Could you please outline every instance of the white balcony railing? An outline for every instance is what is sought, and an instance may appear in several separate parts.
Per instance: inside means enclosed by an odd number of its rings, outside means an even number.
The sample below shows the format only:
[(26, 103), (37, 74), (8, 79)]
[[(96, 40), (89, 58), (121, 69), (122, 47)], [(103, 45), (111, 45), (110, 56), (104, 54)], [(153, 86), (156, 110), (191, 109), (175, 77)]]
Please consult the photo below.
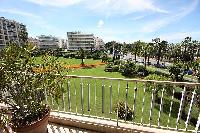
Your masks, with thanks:
[[(118, 126), (119, 122), (131, 123), (135, 125), (145, 126), (177, 131), (184, 131), (199, 132), (200, 122), (200, 104), (199, 90), (200, 83), (177, 82), (165, 81), (160, 81), (137, 79), (114, 78), (98, 77), (84, 76), (66, 75), (66, 84), (59, 85), (66, 91), (58, 98), (56, 98), (50, 94), (46, 94), (46, 102), (51, 106), (52, 110), (64, 113), (71, 114), (80, 115), (95, 118), (107, 119), (111, 121), (116, 122), (116, 126)], [(178, 90), (181, 93), (177, 93)]]

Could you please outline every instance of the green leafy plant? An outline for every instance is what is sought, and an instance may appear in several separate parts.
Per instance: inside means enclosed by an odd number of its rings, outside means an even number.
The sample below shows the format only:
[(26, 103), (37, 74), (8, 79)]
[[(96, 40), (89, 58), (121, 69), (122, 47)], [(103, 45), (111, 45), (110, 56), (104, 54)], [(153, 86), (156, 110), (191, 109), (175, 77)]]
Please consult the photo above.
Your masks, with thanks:
[(49, 109), (45, 101), (45, 95), (51, 94), (54, 95), (56, 100), (58, 101), (58, 99), (65, 90), (59, 86), (63, 83), (64, 79), (62, 75), (62, 71), (64, 70), (61, 63), (57, 62), (57, 58), (53, 57), (48, 55), (50, 54), (45, 54), (42, 58), (43, 60), (41, 65), (39, 66), (34, 63), (34, 59), (31, 55), (35, 48), (34, 46), (27, 44), (20, 46), (14, 43), (9, 43), (2, 51), (2, 55), (0, 58), (0, 71), (1, 75), (0, 84), (0, 88), (1, 94), (0, 101), (12, 107), (12, 117), (11, 121), (14, 127), (19, 127), (31, 124), (31, 123), (40, 119), (49, 111)]
[[(133, 113), (131, 109), (128, 105), (128, 103), (126, 108), (126, 103), (123, 101), (119, 101), (115, 106), (115, 112), (117, 113), (118, 111), (118, 116), (120, 119), (124, 119), (125, 121), (125, 119), (131, 121), (132, 119)], [(126, 115), (126, 111), (127, 109), (127, 113)]]
[(5, 129), (6, 130), (8, 125), (10, 121), (10, 119), (8, 115), (8, 111), (9, 113), (8, 109), (0, 109), (0, 129)]
[(183, 81), (184, 71), (184, 64), (180, 63), (177, 63), (175, 64), (169, 68), (169, 72), (173, 80), (178, 81)]
[[(151, 92), (152, 94), (154, 88), (156, 90), (154, 91), (155, 97), (155, 101), (158, 103), (160, 103), (159, 91), (160, 92), (164, 89), (162, 88), (166, 89), (164, 90), (167, 95), (171, 95), (173, 90), (173, 86), (169, 85), (158, 84), (157, 83), (155, 87), (154, 83), (149, 82), (148, 84), (147, 82), (147, 92)], [(171, 79), (163, 76), (160, 76), (155, 74), (151, 74), (146, 77), (144, 78), (147, 80), (151, 80), (164, 81), (168, 81)]]
[(136, 66), (135, 63), (134, 63), (130, 61), (129, 61), (123, 65), (121, 65), (120, 70), (120, 71), (123, 76), (132, 77), (137, 74), (136, 69), (135, 70)]

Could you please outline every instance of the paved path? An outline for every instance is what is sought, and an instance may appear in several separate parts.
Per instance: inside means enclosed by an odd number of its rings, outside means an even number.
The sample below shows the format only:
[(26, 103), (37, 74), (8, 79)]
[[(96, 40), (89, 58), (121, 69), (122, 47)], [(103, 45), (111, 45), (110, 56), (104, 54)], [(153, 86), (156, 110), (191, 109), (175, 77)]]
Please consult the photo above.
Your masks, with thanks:
[(48, 133), (98, 133), (98, 132), (86, 130), (87, 129), (82, 129), (73, 127), (65, 126), (52, 123), (49, 123), (48, 128)]

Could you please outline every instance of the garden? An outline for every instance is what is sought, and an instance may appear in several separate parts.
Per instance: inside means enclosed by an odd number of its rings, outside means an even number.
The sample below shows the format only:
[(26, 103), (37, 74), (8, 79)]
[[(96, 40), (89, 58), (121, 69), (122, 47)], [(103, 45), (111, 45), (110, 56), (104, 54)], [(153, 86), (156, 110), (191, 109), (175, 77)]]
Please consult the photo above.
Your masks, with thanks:
[[(139, 65), (133, 61), (122, 61), (115, 58), (115, 60), (102, 53), (101, 56), (94, 54), (100, 56), (97, 58), (86, 58), (87, 53), (81, 49), (77, 55), (80, 57), (70, 57), (57, 56), (51, 53), (49, 53), (34, 57), (32, 53), (34, 49), (29, 49), (29, 45), (22, 47), (10, 44), (2, 53), (0, 70), (1, 74), (1, 80), (0, 85), (2, 94), (0, 98), (1, 102), (5, 103), (12, 107), (12, 116), (10, 120), (5, 113), (1, 111), (1, 120), (2, 126), (6, 126), (11, 121), (13, 129), (18, 130), (17, 128), (23, 128), (23, 125), (28, 125), (46, 115), (49, 109), (46, 105), (48, 104), (51, 109), (70, 112), (92, 116), (105, 117), (105, 118), (114, 119), (120, 118), (121, 120), (132, 121), (135, 123), (141, 123), (141, 117), (144, 124), (149, 124), (149, 120), (153, 125), (157, 125), (158, 118), (161, 102), (162, 101), (163, 108), (160, 119), (161, 126), (167, 126), (175, 128), (177, 121), (177, 119), (182, 92), (184, 88), (180, 85), (174, 86), (159, 84), (154, 85), (150, 83), (121, 81), (113, 80), (99, 80), (83, 78), (64, 78), (66, 74), (71, 75), (119, 78), (133, 78), (150, 80), (169, 81), (183, 81), (184, 71), (185, 70), (184, 65), (179, 62), (168, 68), (170, 74), (165, 74), (157, 72), (144, 65)], [(186, 88), (187, 98), (184, 105), (179, 127), (184, 129), (190, 102), (194, 88)], [(198, 100), (200, 92), (197, 89), (197, 99), (191, 112), (191, 117), (188, 129), (194, 129), (198, 118), (199, 108), (199, 100)], [(155, 95), (155, 103), (151, 114), (150, 115), (152, 96), (153, 92)], [(173, 105), (170, 110), (171, 101), (173, 101)], [(172, 117), (168, 120), (170, 112)], [(127, 116), (125, 113), (126, 108), (128, 112)], [(127, 101), (127, 109), (125, 105), (125, 101)], [(172, 94), (174, 94), (174, 99), (172, 100)], [(112, 100), (109, 99), (112, 95)], [(101, 100), (103, 96), (104, 101)], [(104, 89), (102, 90), (102, 85)]]

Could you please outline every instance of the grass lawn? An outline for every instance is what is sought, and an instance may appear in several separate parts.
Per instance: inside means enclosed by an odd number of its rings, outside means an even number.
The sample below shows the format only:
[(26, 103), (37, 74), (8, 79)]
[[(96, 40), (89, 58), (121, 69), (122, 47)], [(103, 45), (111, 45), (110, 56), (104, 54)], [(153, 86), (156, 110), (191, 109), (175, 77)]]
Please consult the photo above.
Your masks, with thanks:
[[(58, 61), (66, 64), (67, 65), (77, 64), (81, 64), (81, 59), (70, 59), (62, 57), (60, 57), (59, 56)], [(91, 64), (102, 61), (100, 60), (86, 59), (84, 59), (84, 63), (87, 64)], [(35, 57), (35, 61), (38, 65), (39, 64), (42, 62), (42, 57), (41, 56), (39, 57)]]
[[(54, 109), (64, 110), (64, 104), (65, 102), (65, 111), (69, 111), (76, 113), (96, 116), (109, 118), (113, 119), (117, 119), (116, 112), (114, 111), (118, 101), (126, 101), (126, 91), (127, 81), (120, 81), (120, 88), (118, 93), (118, 81), (110, 81), (106, 80), (104, 81), (100, 80), (84, 79), (82, 80), (83, 84), (83, 93), (81, 93), (81, 80), (77, 78), (78, 79), (69, 79), (70, 85), (69, 83), (70, 89), (68, 89), (67, 85), (67, 81), (63, 86), (66, 91), (64, 95), (64, 102), (61, 97), (57, 104), (50, 96), (48, 99), (50, 106)], [(137, 91), (133, 90), (136, 86), (136, 82), (128, 82), (128, 95), (127, 99), (128, 105), (133, 111), (134, 105), (134, 95), (136, 92), (136, 108), (134, 117), (133, 122), (140, 123), (141, 121), (141, 117), (143, 117), (143, 123), (148, 124), (150, 122), (149, 118), (150, 114), (151, 96), (151, 92), (146, 92), (145, 94), (144, 111), (143, 115), (142, 113), (144, 90), (144, 83), (137, 83)], [(122, 78), (126, 78), (117, 72), (105, 72), (104, 69), (105, 66), (97, 66), (99, 67), (88, 69), (73, 69), (67, 74), (74, 75), (81, 75), (88, 76)], [(167, 126), (168, 117), (170, 108), (170, 104), (171, 100), (170, 97), (165, 95), (163, 102), (163, 111), (161, 114), (160, 126)], [(179, 106), (179, 100), (175, 99), (173, 101), (172, 112), (169, 124), (169, 127), (175, 128), (176, 124), (176, 120), (178, 112)], [(151, 124), (156, 126), (158, 123), (158, 116), (160, 108), (160, 104), (155, 104), (152, 115)], [(79, 59), (73, 59), (59, 58), (59, 60), (68, 64), (80, 64), (81, 60)], [(91, 64), (100, 61), (98, 60), (86, 59), (85, 62), (87, 64)], [(104, 92), (104, 104), (102, 104), (102, 81), (105, 85)], [(180, 123), (179, 128), (185, 128), (184, 120), (181, 120)], [(188, 129), (194, 129), (194, 125), (189, 125)], [(40, 63), (40, 58), (36, 58), (37, 62)], [(110, 101), (110, 96), (112, 93), (112, 101)], [(71, 105), (71, 110), (69, 110), (69, 105)], [(104, 112), (102, 114), (102, 108), (104, 108)], [(112, 83), (112, 91), (110, 87)], [(90, 90), (88, 89), (90, 85)], [(96, 89), (96, 94), (94, 93)], [(68, 97), (70, 93), (70, 98)], [(191, 112), (195, 113), (196, 111)], [(118, 95), (119, 92), (119, 97)], [(82, 109), (83, 106), (83, 111)]]

